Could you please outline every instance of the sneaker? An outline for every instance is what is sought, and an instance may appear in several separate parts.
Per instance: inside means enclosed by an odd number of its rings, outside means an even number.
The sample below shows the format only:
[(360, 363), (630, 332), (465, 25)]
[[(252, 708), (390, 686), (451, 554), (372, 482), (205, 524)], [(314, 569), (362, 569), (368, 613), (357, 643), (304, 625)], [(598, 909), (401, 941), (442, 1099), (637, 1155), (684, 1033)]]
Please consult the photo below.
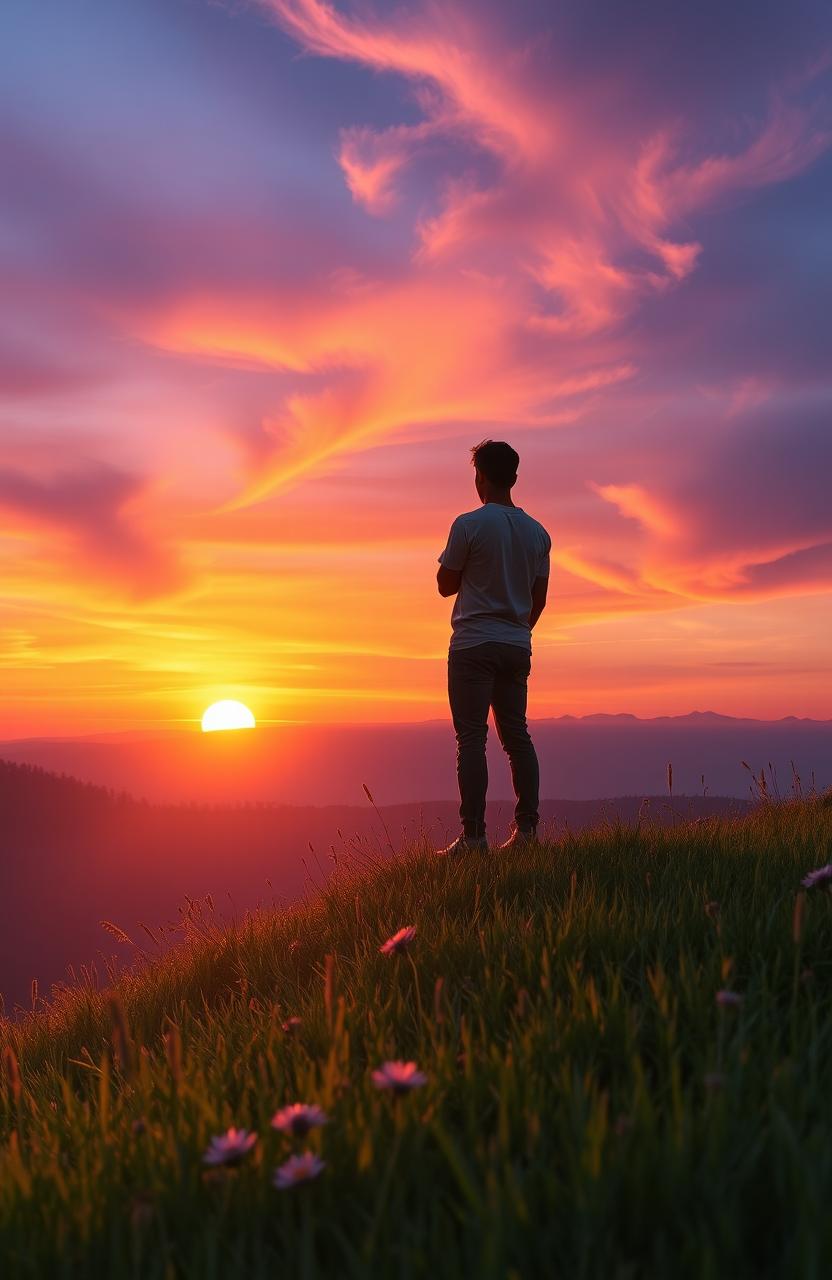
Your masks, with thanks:
[(462, 832), (450, 845), (436, 851), (437, 856), (453, 856), (475, 852), (484, 853), (488, 851), (488, 842), (486, 837), (466, 837)]
[(532, 844), (537, 842), (538, 837), (536, 828), (526, 831), (514, 828), (511, 834), (507, 840), (498, 846), (498, 851), (511, 851), (524, 848)]

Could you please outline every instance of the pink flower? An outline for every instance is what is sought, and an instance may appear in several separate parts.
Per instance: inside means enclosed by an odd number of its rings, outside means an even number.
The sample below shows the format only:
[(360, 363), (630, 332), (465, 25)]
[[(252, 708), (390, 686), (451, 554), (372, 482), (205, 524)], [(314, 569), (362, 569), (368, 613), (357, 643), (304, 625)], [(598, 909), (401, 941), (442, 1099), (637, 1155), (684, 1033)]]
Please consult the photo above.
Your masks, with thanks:
[(742, 1004), (743, 996), (735, 992), (728, 990), (721, 990), (716, 993), (716, 1003), (721, 1007), (728, 1007), (737, 1008)]
[(323, 1110), (319, 1106), (300, 1103), (295, 1103), (287, 1106), (278, 1111), (272, 1119), (271, 1126), (278, 1131), (291, 1134), (298, 1137), (304, 1137), (312, 1128), (321, 1127), (328, 1122), (328, 1118)]
[(832, 863), (829, 863), (819, 868), (810, 872), (803, 878), (802, 883), (803, 887), (809, 889), (817, 887), (829, 886), (832, 881)]
[(292, 1016), (282, 1023), (282, 1029), (285, 1034), (290, 1035), (294, 1034), (299, 1029), (302, 1024), (302, 1019), (296, 1016)]
[(402, 928), (385, 942), (379, 949), (381, 953), (386, 955), (401, 954), (405, 952), (415, 939), (416, 931), (416, 927), (411, 925)]
[(372, 1079), (375, 1086), (381, 1090), (391, 1089), (397, 1095), (404, 1094), (427, 1083), (427, 1076), (418, 1069), (415, 1062), (389, 1061), (372, 1072)]
[(211, 1166), (232, 1165), (239, 1164), (252, 1149), (257, 1141), (257, 1135), (249, 1132), (245, 1129), (237, 1129), (232, 1127), (228, 1129), (226, 1133), (213, 1137), (203, 1156), (203, 1163)]
[(273, 1181), (274, 1186), (279, 1189), (287, 1189), (313, 1179), (320, 1175), (325, 1167), (325, 1162), (320, 1159), (311, 1151), (306, 1151), (299, 1155), (293, 1155), (283, 1164), (275, 1170)]

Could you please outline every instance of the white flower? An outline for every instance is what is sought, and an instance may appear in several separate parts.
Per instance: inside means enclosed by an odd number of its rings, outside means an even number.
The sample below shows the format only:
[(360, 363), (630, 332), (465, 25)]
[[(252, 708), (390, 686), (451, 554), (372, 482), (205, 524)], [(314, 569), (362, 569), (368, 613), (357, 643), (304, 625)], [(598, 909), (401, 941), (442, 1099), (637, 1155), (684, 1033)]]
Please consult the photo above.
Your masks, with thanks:
[(272, 1119), (271, 1124), (272, 1128), (285, 1133), (290, 1133), (298, 1137), (304, 1137), (311, 1129), (325, 1125), (328, 1121), (326, 1114), (319, 1106), (300, 1103), (294, 1103), (283, 1108), (276, 1113)]
[(320, 1175), (326, 1164), (311, 1151), (307, 1151), (299, 1155), (293, 1155), (283, 1164), (275, 1170), (273, 1181), (274, 1186), (279, 1189), (287, 1189), (313, 1179)]
[(249, 1132), (245, 1129), (238, 1129), (231, 1127), (225, 1133), (212, 1138), (203, 1156), (203, 1163), (211, 1166), (232, 1165), (240, 1163), (253, 1148), (257, 1141), (257, 1135)]
[(398, 1094), (404, 1094), (427, 1083), (427, 1076), (419, 1070), (415, 1062), (389, 1061), (372, 1072), (372, 1079), (375, 1086), (381, 1090), (389, 1089)]

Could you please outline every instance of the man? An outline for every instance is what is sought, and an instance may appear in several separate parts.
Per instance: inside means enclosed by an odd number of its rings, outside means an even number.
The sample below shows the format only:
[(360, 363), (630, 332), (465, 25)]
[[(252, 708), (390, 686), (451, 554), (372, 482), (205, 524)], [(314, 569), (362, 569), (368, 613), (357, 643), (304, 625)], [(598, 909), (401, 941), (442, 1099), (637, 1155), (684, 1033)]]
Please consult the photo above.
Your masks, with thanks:
[(457, 740), (457, 769), (463, 832), (441, 854), (454, 854), (487, 849), (485, 818), (487, 783), (486, 743), (488, 711), (491, 707), (499, 739), (508, 756), (517, 800), (513, 833), (501, 849), (513, 849), (536, 838), (539, 797), (539, 766), (526, 723), (527, 687), (531, 656), (531, 632), (546, 605), (551, 540), (545, 528), (512, 502), (511, 491), (517, 479), (519, 456), (507, 443), (487, 440), (472, 449), (476, 489), (482, 506), (459, 517), (452, 524), (446, 548), (439, 558), (438, 589), (443, 598), (455, 595), (448, 666), (449, 701)]

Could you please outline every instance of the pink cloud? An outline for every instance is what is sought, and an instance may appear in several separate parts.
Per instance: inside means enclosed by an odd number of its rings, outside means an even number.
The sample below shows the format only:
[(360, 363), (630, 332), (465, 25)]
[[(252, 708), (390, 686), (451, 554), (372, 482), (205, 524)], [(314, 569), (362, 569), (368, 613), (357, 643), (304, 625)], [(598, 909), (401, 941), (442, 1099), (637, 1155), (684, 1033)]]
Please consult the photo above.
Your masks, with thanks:
[[(797, 397), (763, 382), (726, 389), (727, 413), (706, 418), (699, 429), (685, 432), (688, 448), (672, 457), (642, 457), (643, 479), (591, 484), (589, 488), (622, 517), (619, 542), (621, 551), (642, 589), (670, 593), (689, 601), (758, 599), (828, 590), (832, 520), (822, 459), (828, 424), (822, 405), (800, 420), (793, 415)], [(620, 471), (633, 468), (623, 453), (605, 464)], [(608, 541), (610, 530), (599, 528), (595, 537)], [(637, 538), (627, 531), (634, 521), (638, 529)]]
[(383, 131), (357, 126), (342, 130), (338, 158), (348, 187), (355, 201), (370, 213), (379, 216), (390, 213), (397, 203), (396, 179), (407, 166), (413, 153), (437, 132), (433, 122), (428, 121), (416, 126), (399, 125)]
[[(829, 145), (832, 134), (812, 109), (789, 102), (785, 89), (772, 93), (768, 117), (752, 125), (744, 121), (745, 143), (731, 152), (694, 150), (695, 140), (680, 120), (644, 120), (627, 105), (618, 111), (607, 86), (584, 73), (580, 82), (552, 57), (552, 42), (537, 41), (506, 48), (505, 32), (497, 31), (493, 14), (469, 15), (464, 8), (426, 4), (412, 10), (341, 10), (317, 0), (262, 0), (262, 4), (309, 53), (348, 61), (402, 77), (414, 89), (425, 118), (420, 124), (377, 130), (365, 127), (342, 134), (341, 163), (354, 198), (375, 214), (389, 213), (396, 204), (395, 184), (424, 140), (445, 136), (470, 154), (469, 172), (449, 173), (437, 185), (438, 210), (415, 219), (417, 263), (473, 263), (494, 253), (501, 269), (526, 274), (542, 289), (544, 302), (528, 304), (527, 322), (553, 334), (590, 336), (621, 321), (645, 298), (686, 280), (701, 260), (701, 243), (673, 233), (696, 213), (745, 191), (784, 181), (807, 169)], [(786, 86), (794, 94), (824, 70), (821, 62)], [(493, 161), (489, 177), (477, 172), (477, 154)]]
[(688, 164), (678, 158), (683, 141), (681, 128), (660, 130), (645, 143), (636, 162), (625, 198), (626, 220), (633, 237), (661, 258), (670, 276), (682, 280), (694, 269), (702, 248), (696, 243), (676, 243), (664, 238), (663, 232), (701, 209), (711, 207), (742, 192), (786, 181), (807, 169), (831, 145), (832, 131), (815, 120), (816, 112), (790, 104), (775, 93), (767, 118), (743, 147), (732, 154), (707, 154)]
[(56, 474), (50, 480), (37, 478), (19, 470), (0, 469), (0, 509), (14, 517), (16, 530), (25, 530), (44, 541), (68, 568), (87, 572), (117, 594), (139, 598), (168, 593), (185, 585), (182, 570), (174, 553), (159, 544), (142, 528), (136, 506), (146, 488), (144, 480), (98, 464)]
[(420, 99), (429, 116), (446, 127), (466, 132), (486, 149), (510, 159), (520, 155), (534, 155), (538, 148), (545, 148), (551, 135), (552, 121), (542, 119), (522, 85), (523, 68), (529, 64), (526, 51), (514, 49), (500, 63), (483, 61), (477, 50), (482, 38), (479, 15), (467, 14), (462, 7), (429, 3), (414, 11), (388, 10), (383, 17), (369, 9), (366, 17), (349, 16), (321, 0), (260, 0), (261, 7), (273, 14), (283, 28), (309, 53), (356, 62), (375, 70), (395, 73), (417, 82), (422, 88)]

